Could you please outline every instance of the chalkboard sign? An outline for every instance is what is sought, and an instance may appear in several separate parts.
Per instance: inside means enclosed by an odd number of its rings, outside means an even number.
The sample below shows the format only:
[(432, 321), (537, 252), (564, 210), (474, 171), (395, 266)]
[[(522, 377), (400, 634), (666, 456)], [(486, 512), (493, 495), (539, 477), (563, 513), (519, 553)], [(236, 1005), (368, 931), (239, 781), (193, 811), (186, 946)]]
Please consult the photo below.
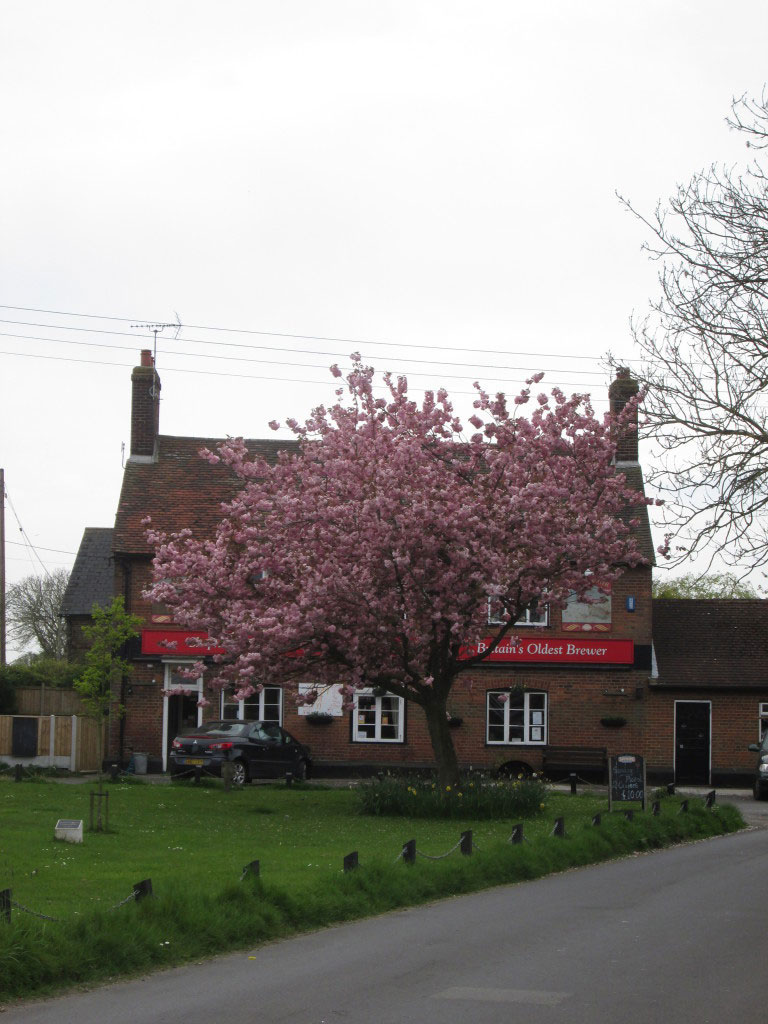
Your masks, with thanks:
[(613, 801), (641, 801), (645, 810), (645, 767), (644, 758), (638, 755), (626, 754), (612, 755), (609, 759), (609, 810)]

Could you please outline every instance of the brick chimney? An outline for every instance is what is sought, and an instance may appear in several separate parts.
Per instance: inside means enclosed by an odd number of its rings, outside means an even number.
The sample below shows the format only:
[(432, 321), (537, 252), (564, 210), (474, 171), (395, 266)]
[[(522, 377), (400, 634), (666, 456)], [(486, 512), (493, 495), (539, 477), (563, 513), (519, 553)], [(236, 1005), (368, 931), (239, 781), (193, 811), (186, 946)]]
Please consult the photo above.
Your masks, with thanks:
[[(630, 374), (630, 370), (625, 367), (618, 367), (616, 371), (616, 377), (609, 388), (610, 409), (612, 416), (616, 416), (622, 411), (629, 400), (637, 395), (639, 391), (639, 384)], [(639, 460), (638, 445), (638, 422), (637, 409), (632, 420), (634, 429), (624, 431), (618, 442), (616, 456), (617, 463), (629, 462), (637, 464)]]
[(160, 380), (155, 370), (151, 350), (141, 350), (141, 364), (132, 370), (131, 440), (130, 457), (143, 461), (154, 461), (157, 456), (157, 438), (159, 431), (159, 420)]

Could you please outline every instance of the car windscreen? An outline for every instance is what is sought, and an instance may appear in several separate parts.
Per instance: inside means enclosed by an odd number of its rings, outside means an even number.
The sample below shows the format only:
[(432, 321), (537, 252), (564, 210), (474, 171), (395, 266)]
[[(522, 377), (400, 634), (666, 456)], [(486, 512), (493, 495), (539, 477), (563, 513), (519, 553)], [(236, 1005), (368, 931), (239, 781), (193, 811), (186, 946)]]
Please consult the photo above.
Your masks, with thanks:
[(201, 726), (191, 729), (185, 730), (184, 735), (202, 735), (229, 736), (241, 736), (248, 727), (248, 723), (236, 721), (219, 721), (217, 722), (205, 723)]

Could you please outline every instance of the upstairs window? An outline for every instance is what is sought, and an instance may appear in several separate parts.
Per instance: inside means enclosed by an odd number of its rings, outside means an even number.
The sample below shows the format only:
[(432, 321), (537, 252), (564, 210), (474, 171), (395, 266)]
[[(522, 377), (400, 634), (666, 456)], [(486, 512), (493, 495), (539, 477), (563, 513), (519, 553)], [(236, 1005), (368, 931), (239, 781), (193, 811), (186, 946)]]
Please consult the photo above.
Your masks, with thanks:
[[(523, 616), (514, 623), (515, 626), (527, 626), (542, 627), (548, 625), (548, 605), (540, 607), (535, 607), (527, 609)], [(488, 602), (488, 621), (489, 625), (500, 625), (504, 623), (503, 612), (503, 608), (498, 600), (489, 597)]]

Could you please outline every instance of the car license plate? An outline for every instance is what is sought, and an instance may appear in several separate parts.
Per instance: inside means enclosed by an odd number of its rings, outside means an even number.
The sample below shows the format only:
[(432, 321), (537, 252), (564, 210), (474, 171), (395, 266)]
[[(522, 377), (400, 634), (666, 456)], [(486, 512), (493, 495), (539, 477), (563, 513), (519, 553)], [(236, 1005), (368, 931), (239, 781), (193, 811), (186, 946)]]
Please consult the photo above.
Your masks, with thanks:
[(201, 758), (187, 758), (184, 762), (185, 765), (201, 766), (204, 764), (204, 760)]

